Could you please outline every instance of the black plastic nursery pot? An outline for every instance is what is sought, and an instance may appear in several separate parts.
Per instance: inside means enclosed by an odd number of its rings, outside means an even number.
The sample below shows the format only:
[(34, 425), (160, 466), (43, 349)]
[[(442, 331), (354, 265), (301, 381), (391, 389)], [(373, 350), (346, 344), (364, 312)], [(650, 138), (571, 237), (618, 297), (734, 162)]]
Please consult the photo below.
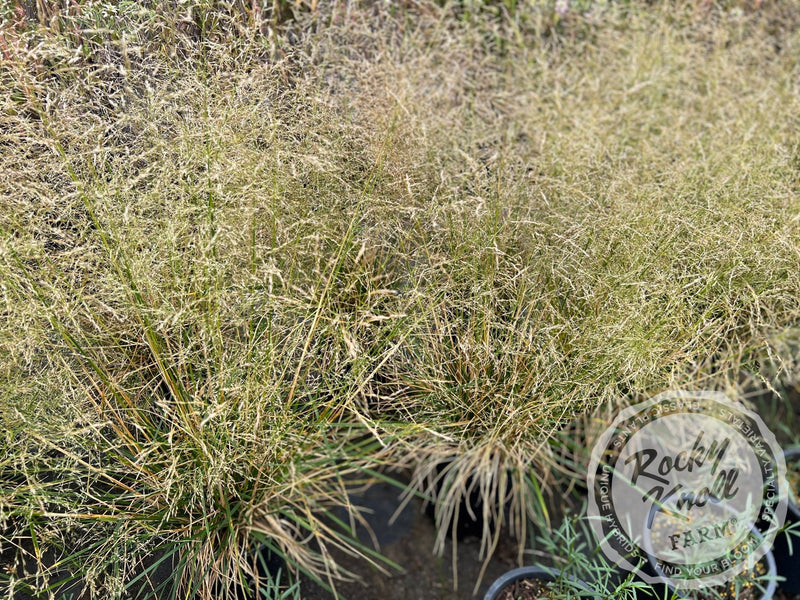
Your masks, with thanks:
[[(773, 545), (773, 549), (778, 575), (785, 579), (777, 585), (783, 591), (790, 594), (800, 594), (800, 535), (782, 532), (777, 535)], [(796, 525), (800, 520), (800, 466), (800, 446), (784, 449), (784, 456), (787, 468), (787, 478), (789, 482), (790, 491), (785, 522), (787, 526)]]
[[(448, 537), (455, 531), (456, 539), (462, 540), (468, 537), (481, 537), (484, 530), (483, 501), (478, 490), (473, 488), (467, 497), (463, 498), (459, 504), (456, 522), (446, 524)], [(444, 489), (443, 474), (449, 465), (450, 461), (437, 463), (436, 468), (437, 477), (434, 486), (438, 498)], [(431, 519), (435, 518), (435, 503), (427, 503), (426, 512)], [(472, 487), (473, 481), (470, 477), (467, 481), (467, 487)]]
[[(502, 600), (510, 589), (512, 599), (531, 600), (535, 598), (547, 598), (547, 584), (557, 581), (561, 575), (559, 570), (541, 567), (530, 566), (515, 569), (506, 573), (493, 582), (484, 596), (483, 600)], [(599, 599), (600, 595), (592, 590), (582, 581), (571, 580), (572, 589), (578, 592), (582, 597)]]
[[(462, 498), (458, 506), (458, 512), (454, 514), (455, 524), (452, 520), (445, 524), (447, 536), (451, 538), (454, 531), (456, 539), (460, 541), (469, 537), (482, 537), (485, 525), (493, 528), (496, 522), (491, 518), (487, 524), (484, 515), (484, 500), (473, 477), (468, 477), (465, 483), (465, 488), (469, 490), (468, 495)], [(445, 472), (452, 461), (448, 460), (437, 463), (435, 467), (436, 477), (433, 487), (437, 498), (442, 494), (445, 488)], [(497, 511), (508, 511), (512, 505), (510, 500), (501, 503), (498, 493), (491, 500), (495, 505), (490, 513)], [(428, 502), (425, 508), (426, 512), (430, 518), (434, 519), (436, 507), (434, 502)]]

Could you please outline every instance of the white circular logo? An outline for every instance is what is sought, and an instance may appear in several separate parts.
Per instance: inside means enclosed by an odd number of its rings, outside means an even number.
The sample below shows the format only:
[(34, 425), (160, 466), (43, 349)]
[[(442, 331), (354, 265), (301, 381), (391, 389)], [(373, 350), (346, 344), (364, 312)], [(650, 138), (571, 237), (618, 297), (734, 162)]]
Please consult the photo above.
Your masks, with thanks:
[(588, 474), (590, 522), (608, 558), (652, 583), (665, 580), (676, 589), (693, 589), (722, 584), (758, 562), (769, 549), (786, 515), (787, 493), (784, 456), (773, 435), (757, 415), (718, 392), (668, 392), (622, 411), (593, 448)]

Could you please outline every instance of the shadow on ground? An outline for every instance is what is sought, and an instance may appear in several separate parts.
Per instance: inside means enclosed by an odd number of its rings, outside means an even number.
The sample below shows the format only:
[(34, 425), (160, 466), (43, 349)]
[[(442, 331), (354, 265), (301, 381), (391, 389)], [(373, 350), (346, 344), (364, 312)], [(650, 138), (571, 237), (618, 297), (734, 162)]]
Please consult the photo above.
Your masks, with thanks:
[[(389, 569), (389, 574), (382, 573), (367, 563), (344, 556), (336, 556), (342, 566), (358, 576), (361, 581), (336, 585), (338, 593), (348, 600), (372, 600), (379, 598), (386, 600), (460, 600), (473, 597), (473, 591), (483, 565), (480, 559), (480, 539), (468, 537), (455, 543), (457, 555), (455, 577), (453, 566), (453, 542), (448, 540), (444, 555), (438, 558), (433, 552), (436, 530), (432, 519), (426, 514), (422, 501), (413, 499), (390, 525), (389, 520), (400, 505), (400, 491), (397, 487), (381, 482), (373, 486), (352, 501), (368, 510), (363, 514), (378, 541), (377, 545), (363, 526), (358, 530), (359, 538), (367, 547), (376, 549), (403, 569), (399, 571)], [(508, 538), (501, 538), (497, 549), (487, 567), (476, 597), (480, 598), (497, 577), (516, 566), (516, 544)], [(306, 600), (333, 600), (333, 595), (305, 577), (301, 581), (302, 596)]]

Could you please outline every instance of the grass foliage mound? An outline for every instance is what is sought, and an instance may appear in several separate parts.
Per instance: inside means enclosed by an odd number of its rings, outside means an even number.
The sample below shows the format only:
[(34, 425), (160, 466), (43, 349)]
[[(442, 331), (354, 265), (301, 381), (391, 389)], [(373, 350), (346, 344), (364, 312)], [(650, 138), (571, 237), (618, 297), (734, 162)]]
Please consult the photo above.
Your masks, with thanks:
[(0, 12), (0, 300), (5, 326), (0, 341), (0, 550), (9, 565), (0, 577), (10, 591), (49, 591), (66, 575), (80, 573), (100, 598), (147, 593), (159, 560), (179, 562), (171, 592), (210, 598), (258, 576), (249, 551), (261, 543), (329, 586), (347, 575), (330, 557), (334, 547), (381, 562), (349, 535), (330, 509), (347, 504), (346, 482), (386, 465), (412, 468), (412, 490), (438, 494), (439, 548), (461, 499), (476, 491), (488, 501), (482, 552), (490, 554), (505, 523), (521, 534), (539, 511), (559, 449), (556, 433), (573, 419), (616, 409), (625, 399), (670, 388), (728, 389), (749, 372), (770, 384), (795, 377), (800, 311), (800, 57), (799, 7), (614, 3), (405, 2), (257, 3), (184, 0), (166, 3), (85, 1), (60, 9), (55, 2), (6, 2)]

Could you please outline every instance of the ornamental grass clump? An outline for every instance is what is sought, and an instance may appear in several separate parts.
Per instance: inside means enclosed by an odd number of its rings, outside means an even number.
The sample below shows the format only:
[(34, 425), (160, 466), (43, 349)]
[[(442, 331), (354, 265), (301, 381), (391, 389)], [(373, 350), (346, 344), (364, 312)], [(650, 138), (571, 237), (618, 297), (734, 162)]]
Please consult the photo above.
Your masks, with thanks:
[[(648, 11), (598, 4), (588, 13), (572, 12), (561, 24), (546, 21), (536, 7), (519, 4), (515, 12), (495, 18), (487, 12), (450, 14), (449, 7), (403, 23), (377, 61), (366, 61), (350, 46), (345, 53), (330, 48), (324, 56), (348, 84), (348, 103), (380, 132), (392, 107), (401, 107), (401, 119), (390, 122), (399, 135), (386, 154), (385, 168), (405, 202), (407, 217), (397, 225), (417, 296), (413, 328), (376, 375), (390, 401), (371, 414), (418, 425), (402, 459), (416, 466), (415, 488), (436, 497), (440, 550), (454, 514), (476, 489), (484, 498), (485, 523), (512, 524), (516, 532), (544, 503), (560, 430), (574, 419), (596, 414), (600, 420), (632, 399), (671, 388), (736, 389), (745, 370), (770, 385), (797, 372), (798, 306), (798, 148), (795, 141), (797, 64), (781, 50), (799, 43), (796, 19), (776, 27), (771, 13), (719, 7), (696, 11), (670, 4)], [(489, 555), (499, 533), (486, 526), (482, 549)], [(382, 38), (364, 33), (367, 46)]]
[(74, 586), (96, 597), (153, 596), (223, 598), (260, 584), (254, 551), (264, 546), (293, 572), (304, 572), (331, 588), (349, 573), (330, 558), (334, 549), (381, 564), (329, 509), (349, 505), (344, 484), (378, 463), (374, 451), (392, 435), (389, 427), (378, 432), (361, 414), (370, 372), (391, 348), (385, 340), (404, 316), (403, 305), (384, 287), (393, 277), (382, 269), (385, 255), (363, 229), (364, 200), (380, 172), (380, 162), (349, 140), (354, 134), (324, 102), (314, 84), (286, 83), (286, 61), (273, 65), (265, 40), (235, 36), (213, 23), (202, 33), (173, 28), (179, 50), (156, 35), (170, 14), (123, 13), (94, 3), (74, 19), (110, 18), (113, 30), (91, 30), (102, 39), (89, 42), (84, 21), (75, 36), (6, 21), (1, 76), (12, 94), (4, 97), (0, 286), (8, 328), (2, 341), (4, 446), (0, 513), (4, 590), (51, 595)]
[(329, 507), (348, 504), (342, 479), (376, 466), (411, 467), (411, 487), (435, 502), (439, 551), (461, 507), (483, 516), (482, 553), (490, 556), (507, 524), (523, 543), (530, 520), (544, 521), (563, 449), (557, 438), (575, 418), (601, 418), (635, 397), (671, 388), (735, 388), (744, 369), (770, 383), (796, 375), (800, 297), (797, 114), (797, 23), (779, 7), (663, 6), (513, 3), (271, 3), (280, 11), (255, 10), (256, 3), (182, 2), (177, 4), (84, 2), (34, 15), (28, 2), (7, 3), (0, 12), (0, 155), (0, 298), (7, 327), (0, 341), (0, 415), (4, 428), (0, 503), (1, 555), (14, 557), (0, 576), (13, 589), (46, 589), (65, 572), (78, 574), (111, 598), (146, 582), (139, 574), (164, 555), (182, 565), (175, 589), (209, 596), (230, 578), (244, 585), (254, 572), (247, 553), (260, 543), (331, 585), (344, 571), (331, 559), (331, 547), (366, 554), (335, 522)]

